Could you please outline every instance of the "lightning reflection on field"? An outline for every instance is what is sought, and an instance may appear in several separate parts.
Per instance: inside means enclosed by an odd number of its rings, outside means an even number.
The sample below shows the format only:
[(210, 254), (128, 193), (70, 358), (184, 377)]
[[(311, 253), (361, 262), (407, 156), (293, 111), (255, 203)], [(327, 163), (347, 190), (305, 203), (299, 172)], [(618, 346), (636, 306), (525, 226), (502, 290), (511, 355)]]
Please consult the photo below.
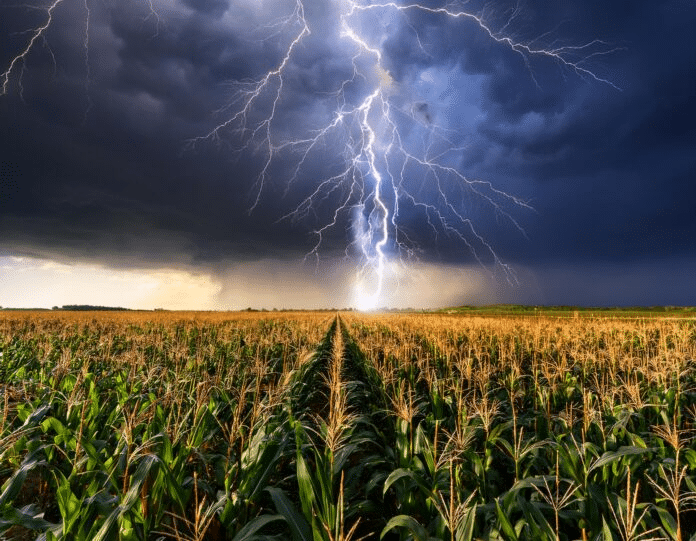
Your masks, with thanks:
[[(395, 274), (422, 250), (422, 233), (411, 228), (417, 216), (435, 241), (442, 235), (456, 239), (478, 264), (500, 270), (507, 281), (515, 281), (513, 269), (498, 256), (490, 242), (476, 228), (475, 215), (467, 210), (467, 202), (474, 200), (525, 233), (513, 214), (515, 209), (530, 208), (526, 201), (497, 188), (489, 181), (469, 177), (461, 166), (465, 135), (448, 124), (446, 110), (426, 99), (411, 81), (428, 82), (433, 76), (426, 59), (416, 65), (420, 73), (416, 78), (394, 77), (392, 61), (384, 51), (386, 41), (404, 28), (424, 60), (429, 56), (425, 23), (459, 25), (461, 32), (477, 32), (492, 43), (512, 51), (527, 68), (530, 79), (536, 83), (533, 61), (552, 61), (564, 72), (615, 87), (612, 83), (593, 72), (588, 61), (615, 50), (600, 39), (570, 46), (541, 36), (529, 41), (515, 39), (512, 30), (522, 10), (518, 5), (494, 17), (492, 7), (468, 11), (468, 3), (451, 2), (434, 7), (433, 2), (412, 3), (347, 0), (331, 0), (324, 9), (322, 24), (331, 19), (330, 28), (315, 28), (314, 6), (304, 0), (288, 0), (275, 9), (286, 14), (265, 22), (254, 31), (264, 35), (260, 41), (273, 40), (280, 52), (272, 67), (254, 78), (232, 81), (233, 95), (219, 113), (225, 116), (210, 131), (190, 140), (191, 147), (207, 142), (234, 141), (235, 153), (263, 155), (250, 206), (252, 212), (266, 194), (274, 193), (268, 185), (278, 161), (294, 164), (286, 173), (287, 188), (303, 194), (280, 219), (295, 221), (315, 216), (320, 224), (313, 230), (314, 243), (306, 256), (319, 258), (327, 234), (350, 223), (350, 238), (344, 254), (358, 261), (354, 287), (356, 307), (367, 310), (381, 306), (387, 274)], [(320, 111), (290, 133), (281, 121), (300, 58), (313, 43), (310, 38), (316, 32), (334, 32), (334, 63), (342, 61), (341, 76), (331, 80), (329, 91), (317, 93), (314, 108)], [(21, 94), (26, 59), (33, 49), (44, 43), (55, 12), (66, 0), (55, 0), (44, 7), (31, 7), (44, 13), (44, 22), (26, 32), (27, 42), (0, 76), (3, 94), (7, 93), (14, 76)], [(89, 95), (89, 0), (83, 0), (86, 19), (84, 41), (87, 81), (85, 88)], [(145, 0), (145, 9), (156, 21), (159, 32), (160, 15), (152, 0)], [(319, 161), (328, 165), (317, 175)], [(257, 2), (260, 11), (265, 2)]]

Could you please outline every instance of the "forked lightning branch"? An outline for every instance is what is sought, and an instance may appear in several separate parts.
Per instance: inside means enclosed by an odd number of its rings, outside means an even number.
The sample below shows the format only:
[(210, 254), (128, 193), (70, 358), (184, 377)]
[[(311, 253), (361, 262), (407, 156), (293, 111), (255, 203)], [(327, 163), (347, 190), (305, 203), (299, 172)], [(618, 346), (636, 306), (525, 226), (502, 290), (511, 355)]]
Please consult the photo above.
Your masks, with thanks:
[[(485, 39), (514, 53), (508, 56), (527, 68), (529, 78), (536, 83), (534, 63), (538, 61), (554, 62), (563, 72), (614, 87), (590, 68), (590, 61), (615, 49), (598, 39), (578, 45), (543, 46), (544, 36), (529, 41), (515, 40), (513, 30), (521, 11), (518, 5), (505, 9), (490, 5), (477, 12), (467, 10), (468, 3), (416, 3), (326, 0), (322, 16), (332, 18), (333, 37), (338, 54), (329, 60), (345, 64), (330, 89), (313, 97), (323, 113), (312, 116), (312, 125), (300, 125), (296, 133), (287, 131), (287, 121), (281, 121), (289, 101), (291, 82), (300, 68), (298, 61), (313, 45), (312, 35), (328, 31), (317, 27), (308, 1), (286, 0), (281, 17), (263, 22), (255, 31), (278, 46), (278, 56), (272, 68), (247, 80), (233, 81), (234, 95), (222, 109), (227, 115), (208, 132), (190, 140), (191, 145), (228, 140), (241, 153), (262, 155), (250, 208), (252, 212), (263, 197), (282, 196), (269, 186), (277, 162), (293, 164), (281, 181), (302, 197), (282, 219), (301, 220), (313, 215), (324, 217), (313, 232), (315, 241), (307, 256), (319, 258), (328, 231), (350, 225), (345, 256), (357, 262), (354, 289), (356, 307), (367, 310), (381, 305), (389, 276), (422, 249), (406, 223), (418, 221), (436, 243), (441, 236), (453, 237), (472, 258), (483, 266), (500, 268), (507, 279), (514, 280), (513, 270), (498, 257), (491, 243), (476, 229), (475, 218), (467, 212), (467, 203), (474, 200), (522, 231), (512, 213), (517, 207), (529, 208), (525, 201), (499, 189), (486, 179), (472, 178), (461, 167), (465, 135), (447, 124), (446, 115), (419, 94), (416, 82), (428, 81), (443, 66), (429, 65), (428, 24), (455, 25), (457, 32), (478, 32)], [(8, 64), (1, 76), (3, 95), (15, 79), (21, 92), (21, 80), (28, 56), (46, 39), (55, 11), (72, 0), (57, 0), (41, 9), (46, 17), (43, 23), (26, 32), (26, 45)], [(384, 48), (397, 31), (409, 38), (423, 60), (415, 65), (421, 77), (403, 76), (396, 80), (389, 69), (395, 61)], [(89, 0), (82, 0), (85, 16), (85, 57), (89, 75)], [(152, 0), (143, 5), (145, 15), (160, 19), (156, 3)], [(264, 1), (243, 5), (248, 10), (256, 6), (261, 14)], [(324, 173), (316, 174), (318, 164), (329, 163)]]

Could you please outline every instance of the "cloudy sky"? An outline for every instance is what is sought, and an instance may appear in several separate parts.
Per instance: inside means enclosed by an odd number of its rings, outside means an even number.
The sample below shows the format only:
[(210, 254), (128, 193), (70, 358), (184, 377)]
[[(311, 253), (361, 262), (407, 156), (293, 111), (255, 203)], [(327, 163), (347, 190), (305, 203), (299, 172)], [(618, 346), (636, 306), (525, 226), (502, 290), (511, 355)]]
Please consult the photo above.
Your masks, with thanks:
[[(590, 305), (696, 305), (696, 11), (694, 0), (620, 2), (541, 0), (525, 4), (505, 1), (456, 3), (424, 0), (420, 8), (398, 9), (407, 3), (366, 0), (67, 0), (13, 3), (0, 1), (0, 201), (0, 306), (113, 305), (135, 308), (214, 309), (354, 306), (377, 291), (377, 245), (387, 215), (380, 305), (424, 307), (502, 302)], [(22, 57), (37, 29), (51, 23)]]

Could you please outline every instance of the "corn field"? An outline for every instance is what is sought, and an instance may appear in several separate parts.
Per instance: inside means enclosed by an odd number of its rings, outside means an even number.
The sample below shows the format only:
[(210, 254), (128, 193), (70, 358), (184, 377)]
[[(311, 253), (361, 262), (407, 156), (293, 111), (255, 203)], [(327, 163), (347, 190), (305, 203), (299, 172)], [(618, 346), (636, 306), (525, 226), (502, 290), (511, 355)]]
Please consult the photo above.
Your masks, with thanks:
[(0, 322), (0, 539), (87, 541), (116, 540), (247, 540), (342, 541), (365, 539), (406, 540), (696, 540), (696, 323), (693, 319), (578, 317), (483, 317), (433, 314), (383, 315), (312, 313), (4, 313)]

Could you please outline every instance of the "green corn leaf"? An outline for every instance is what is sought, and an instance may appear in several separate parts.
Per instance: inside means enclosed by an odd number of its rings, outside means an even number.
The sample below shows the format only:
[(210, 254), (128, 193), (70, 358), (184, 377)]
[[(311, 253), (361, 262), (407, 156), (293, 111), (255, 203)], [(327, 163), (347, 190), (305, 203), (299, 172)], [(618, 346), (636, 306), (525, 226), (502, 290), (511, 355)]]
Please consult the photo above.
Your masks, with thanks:
[(68, 534), (71, 530), (73, 525), (80, 517), (81, 502), (74, 494), (70, 487), (70, 481), (63, 476), (59, 471), (57, 474), (57, 481), (59, 485), (56, 491), (56, 501), (59, 507), (60, 513), (63, 520), (62, 525), (62, 530), (64, 535)]
[(625, 446), (620, 448), (616, 451), (606, 451), (601, 457), (595, 461), (589, 469), (588, 474), (625, 456), (643, 454), (654, 450), (654, 448), (642, 448), (631, 446)]
[(421, 476), (411, 470), (403, 468), (398, 468), (390, 474), (385, 482), (383, 490), (383, 495), (385, 495), (389, 488), (397, 481), (403, 478), (407, 478), (413, 481), (425, 494), (429, 496), (431, 495), (431, 491)]
[(273, 487), (267, 487), (266, 490), (270, 494), (275, 506), (277, 512), (284, 517), (290, 529), (292, 535), (293, 541), (312, 541), (312, 532), (310, 526), (302, 515), (298, 512), (293, 504), (281, 489)]
[(518, 537), (516, 533), (514, 528), (506, 515), (500, 506), (498, 500), (495, 500), (496, 506), (496, 511), (499, 522), (500, 522), (501, 532), (503, 534), (503, 538), (509, 541), (517, 541)]
[[(555, 475), (543, 475), (541, 476), (524, 478), (515, 483), (509, 492), (512, 493), (516, 493), (520, 490), (524, 488), (545, 487), (544, 480), (547, 483), (555, 483), (556, 479)], [(563, 478), (559, 480), (568, 480)]]
[(17, 497), (30, 470), (39, 465), (45, 464), (43, 458), (45, 445), (36, 449), (24, 459), (21, 465), (5, 483), (3, 491), (0, 495), (0, 507), (10, 503)]
[(332, 475), (339, 476), (341, 471), (345, 469), (346, 464), (353, 453), (360, 449), (360, 441), (355, 439), (352, 443), (345, 444), (337, 450), (334, 460)]
[(41, 422), (42, 429), (46, 432), (51, 429), (58, 435), (62, 436), (66, 434), (66, 429), (60, 420), (54, 417), (48, 417)]
[(314, 490), (311, 477), (307, 467), (306, 463), (299, 450), (297, 451), (297, 477), (300, 495), (300, 499), (303, 513), (305, 517), (309, 517), (313, 516), (313, 510), (315, 501)]
[(415, 453), (420, 454), (424, 457), (429, 472), (434, 473), (435, 471), (435, 467), (434, 456), (428, 436), (425, 433), (421, 424), (420, 423), (416, 429), (414, 448)]
[(656, 506), (655, 507), (657, 512), (664, 530), (671, 537), (669, 538), (675, 540), (679, 539), (678, 535), (677, 524), (675, 518), (666, 509)]
[(45, 404), (32, 411), (26, 419), (23, 424), (24, 427), (32, 426), (36, 425), (50, 412), (51, 406), (50, 404)]
[(504, 438), (500, 438), (496, 443), (499, 447), (502, 447), (505, 452), (511, 457), (514, 457), (515, 453), (515, 451), (513, 447), (513, 443), (508, 441)]
[(692, 449), (685, 449), (683, 455), (686, 460), (688, 463), (691, 470), (696, 470), (696, 450)]
[(133, 521), (126, 515), (121, 515), (119, 523), (119, 541), (139, 541), (136, 534), (135, 530), (133, 526)]
[(696, 482), (695, 484), (691, 477), (686, 477), (685, 476), (684, 481), (686, 484), (689, 492), (696, 493)]
[(505, 421), (498, 424), (491, 430), (488, 436), (487, 440), (494, 444), (502, 438), (502, 433), (506, 430), (512, 427), (512, 421)]
[(603, 541), (613, 541), (614, 539), (612, 532), (604, 517), (602, 517), (602, 533)]
[[(264, 489), (271, 474), (276, 471), (277, 461), (284, 446), (286, 440), (285, 439), (280, 442), (274, 440), (264, 441), (262, 437), (256, 440), (256, 436), (251, 444), (259, 446), (254, 451), (255, 457), (245, 456), (244, 464), (245, 468), (245, 474), (240, 484), (239, 490), (247, 499), (252, 500)], [(260, 432), (263, 437), (263, 431)]]
[(231, 541), (250, 541), (256, 538), (259, 531), (268, 524), (284, 519), (283, 515), (263, 515), (253, 519), (244, 526)]
[(428, 541), (429, 539), (428, 533), (424, 527), (413, 517), (406, 515), (398, 515), (390, 519), (380, 534), (380, 540), (391, 530), (397, 528), (405, 528), (412, 533), (415, 541)]
[(107, 517), (92, 540), (93, 541), (105, 541), (111, 539), (111, 530), (116, 521), (131, 509), (138, 500), (140, 495), (140, 490), (147, 477), (156, 470), (159, 460), (155, 455), (147, 455), (141, 459), (135, 472), (131, 478), (131, 486), (124, 496), (122, 497), (121, 502)]
[(33, 504), (29, 504), (19, 509), (14, 508), (8, 505), (0, 509), (0, 533), (5, 531), (13, 525), (18, 526), (35, 531), (44, 531), (57, 526), (43, 519), (43, 512)]
[(546, 540), (550, 541), (555, 540), (556, 537), (553, 529), (542, 513), (538, 506), (533, 503), (520, 498), (518, 502), (523, 512), (528, 525), (532, 531), (533, 537), (536, 540)]
[(475, 524), (477, 505), (475, 504), (467, 509), (456, 530), (455, 537), (455, 541), (472, 541)]

